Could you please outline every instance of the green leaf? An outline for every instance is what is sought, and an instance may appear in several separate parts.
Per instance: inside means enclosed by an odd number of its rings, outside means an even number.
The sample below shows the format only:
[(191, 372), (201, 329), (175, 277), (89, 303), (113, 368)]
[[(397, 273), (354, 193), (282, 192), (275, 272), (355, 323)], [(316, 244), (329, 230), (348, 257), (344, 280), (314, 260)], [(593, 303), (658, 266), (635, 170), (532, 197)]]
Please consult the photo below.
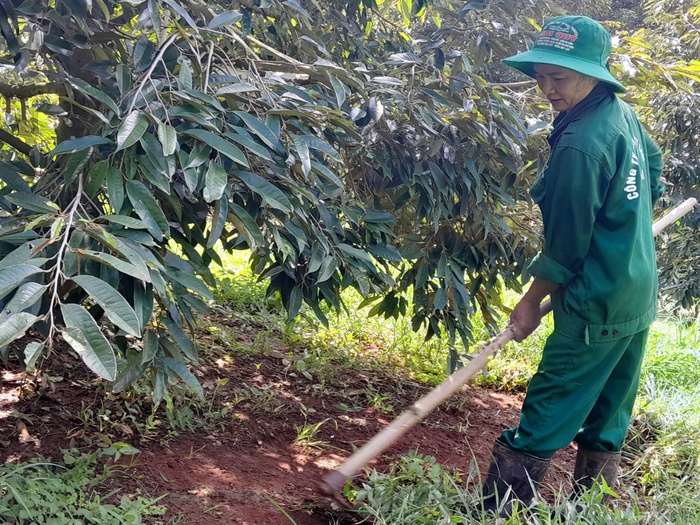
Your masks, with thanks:
[(324, 257), (324, 259), (320, 269), (319, 274), (316, 280), (317, 284), (325, 281), (332, 277), (335, 273), (337, 269), (337, 262), (335, 258), (331, 256)]
[(327, 142), (319, 138), (312, 135), (302, 135), (309, 148), (314, 149), (323, 153), (327, 155), (337, 162), (342, 163), (342, 159), (337, 151)]
[(195, 22), (184, 8), (179, 5), (175, 0), (161, 0), (168, 5), (177, 13), (186, 20), (189, 25), (196, 31), (200, 30), (199, 29)]
[(246, 240), (250, 249), (253, 250), (258, 246), (265, 246), (265, 241), (260, 228), (251, 215), (243, 208), (237, 204), (231, 203), (231, 209), (232, 213), (228, 215), (229, 220), (233, 223), (236, 228)]
[(183, 271), (179, 271), (171, 271), (168, 275), (175, 281), (184, 287), (195, 292), (208, 299), (213, 297), (210, 289), (198, 278), (192, 273)]
[(246, 112), (240, 111), (234, 111), (234, 113), (242, 119), (248, 128), (264, 142), (268, 146), (279, 153), (284, 154), (284, 147), (275, 133), (265, 124), (253, 116)]
[[(175, 170), (175, 164), (174, 161), (170, 166), (162, 152), (162, 145), (159, 140), (159, 139), (150, 133), (144, 133), (140, 140), (140, 143), (146, 154), (149, 160), (157, 170), (167, 177), (168, 182)], [(167, 194), (169, 191), (165, 191)]]
[(160, 402), (164, 397), (167, 392), (167, 386), (168, 378), (165, 370), (160, 367), (162, 360), (156, 360), (156, 373), (154, 382), (153, 393), (153, 397), (152, 395), (154, 406), (157, 407)]
[(161, 19), (159, 6), (157, 0), (148, 0), (148, 7), (149, 15), (153, 25), (153, 28), (157, 36), (159, 36), (161, 32)]
[(19, 264), (0, 269), (0, 299), (6, 296), (11, 291), (18, 287), (25, 278), (44, 271), (42, 269), (30, 264)]
[[(186, 158), (182, 156), (181, 163), (184, 169), (196, 168), (202, 165), (209, 160), (211, 151), (210, 147), (203, 143), (201, 144), (197, 144)], [(180, 151), (180, 155), (186, 155), (181, 149)]]
[(203, 190), (203, 197), (206, 202), (218, 201), (222, 196), (227, 185), (227, 172), (222, 166), (213, 161), (209, 163), (205, 178), (205, 186)]
[(347, 254), (352, 256), (359, 260), (362, 260), (371, 263), (371, 257), (363, 250), (356, 248), (345, 243), (339, 243), (337, 246), (339, 249)]
[(217, 15), (210, 20), (208, 24), (208, 28), (214, 29), (228, 25), (236, 24), (242, 17), (242, 13), (238, 11), (226, 11)]
[(229, 94), (234, 94), (250, 92), (255, 91), (260, 91), (260, 88), (248, 83), (242, 82), (236, 82), (238, 83), (226, 85), (216, 90), (216, 94), (219, 96)]
[(172, 358), (166, 357), (162, 359), (166, 366), (179, 377), (199, 396), (204, 398), (204, 392), (199, 382), (193, 374), (189, 370), (184, 363), (177, 361)]
[(81, 92), (87, 93), (87, 94), (103, 103), (113, 111), (118, 118), (121, 114), (121, 112), (115, 101), (108, 95), (104, 92), (94, 87), (90, 84), (83, 80), (78, 78), (69, 78), (68, 82)]
[(199, 186), (201, 176), (199, 170), (194, 168), (186, 168), (183, 170), (183, 174), (186, 186), (189, 191), (194, 194)]
[(133, 298), (134, 308), (139, 320), (139, 325), (143, 327), (147, 326), (150, 321), (153, 311), (154, 306), (153, 289), (152, 285), (144, 286), (136, 285), (134, 287)]
[(147, 229), (150, 227), (143, 221), (129, 216), (119, 215), (102, 215), (95, 220), (103, 219), (115, 224), (123, 226), (134, 229)]
[(175, 343), (183, 352), (190, 361), (197, 362), (198, 360), (196, 349), (194, 344), (190, 337), (185, 333), (183, 329), (179, 326), (171, 319), (167, 318), (163, 318), (162, 320), (172, 338)]
[(348, 88), (336, 77), (329, 73), (328, 76), (335, 93), (337, 105), (340, 107), (342, 106), (349, 92)]
[(159, 345), (159, 339), (157, 334), (155, 330), (148, 328), (145, 333), (142, 344), (142, 351), (141, 364), (147, 364), (155, 358), (157, 354)]
[(93, 135), (90, 135), (75, 139), (66, 140), (57, 145), (49, 154), (49, 157), (62, 154), (70, 154), (85, 150), (98, 145), (107, 144), (111, 143), (112, 141), (104, 137)]
[(158, 138), (162, 146), (163, 155), (167, 157), (168, 156), (174, 154), (177, 148), (177, 133), (174, 127), (171, 126), (162, 122), (159, 122), (158, 129)]
[(72, 280), (87, 292), (93, 300), (103, 308), (107, 316), (114, 324), (128, 333), (137, 337), (141, 337), (141, 327), (134, 310), (119, 292), (106, 282), (96, 277), (89, 275), (72, 276)]
[(17, 247), (11, 252), (0, 259), (0, 269), (24, 263), (31, 259), (33, 255), (32, 251), (34, 246), (32, 242), (28, 242)]
[(309, 147), (305, 137), (301, 136), (295, 135), (293, 139), (298, 154), (301, 161), (302, 167), (302, 171), (305, 176), (308, 176), (311, 170), (311, 160), (310, 156)]
[(262, 197), (263, 201), (273, 208), (287, 212), (291, 212), (293, 208), (288, 198), (281, 190), (265, 179), (251, 172), (237, 171), (233, 173), (240, 178), (249, 188)]
[(388, 261), (395, 262), (401, 262), (404, 260), (401, 254), (397, 248), (391, 245), (382, 246), (380, 245), (368, 245), (367, 249), (370, 253), (376, 257), (384, 259)]
[[(137, 155), (136, 158), (141, 174), (156, 188), (167, 195), (169, 195), (171, 188), (170, 181), (164, 168), (159, 168), (151, 161), (152, 155)], [(158, 153), (161, 154), (160, 145), (158, 145)], [(148, 151), (148, 147), (143, 148)], [(144, 137), (148, 135), (149, 134), (145, 134)]]
[(31, 314), (22, 312), (11, 316), (0, 324), (0, 348), (4, 347), (11, 343), (11, 342), (24, 336), (27, 330), (35, 323), (38, 318)]
[(281, 3), (291, 8), (299, 13), (307, 19), (312, 20), (311, 16), (306, 10), (302, 8), (300, 4), (294, 0), (286, 0)]
[(308, 262), (307, 269), (308, 273), (313, 273), (320, 269), (322, 263), (327, 253), (322, 243), (317, 241), (315, 241), (312, 248), (311, 255)]
[(138, 110), (134, 110), (123, 121), (117, 133), (117, 147), (116, 152), (127, 148), (139, 141), (149, 126), (149, 120), (144, 113)]
[(332, 183), (338, 188), (341, 189), (344, 187), (343, 183), (334, 172), (329, 169), (326, 165), (316, 161), (312, 160), (311, 162), (312, 170)]
[(121, 210), (125, 199), (124, 178), (121, 172), (116, 167), (110, 166), (105, 174), (107, 185), (107, 190), (110, 204), (117, 213)]
[(43, 45), (53, 52), (69, 57), (73, 54), (74, 47), (71, 43), (64, 39), (54, 35), (50, 34), (45, 34), (44, 38)]
[(396, 77), (386, 76), (377, 76), (371, 79), (372, 82), (384, 85), (403, 86), (404, 82)]
[(148, 363), (141, 362), (141, 353), (131, 350), (127, 352), (127, 364), (119, 372), (116, 380), (112, 387), (112, 392), (117, 393), (122, 392), (132, 384), (136, 380), (142, 376), (148, 367)]
[(45, 345), (38, 342), (29, 342), (26, 346), (24, 350), (24, 359), (25, 367), (28, 372), (34, 372), (36, 362), (43, 352), (45, 348)]
[(102, 160), (93, 165), (88, 174), (85, 184), (85, 194), (91, 198), (94, 198), (102, 186), (105, 181), (106, 174), (109, 168), (108, 160)]
[(70, 303), (61, 305), (61, 309), (66, 325), (62, 335), (66, 341), (79, 355), (88, 368), (100, 376), (110, 381), (115, 381), (117, 372), (117, 365), (116, 356), (113, 349), (95, 321), (86, 309), (79, 305)]
[(29, 185), (22, 176), (22, 172), (18, 168), (18, 167), (9, 162), (0, 162), (0, 172), (2, 172), (2, 181), (11, 189), (20, 192), (31, 193), (31, 189)]
[(447, 305), (448, 301), (448, 297), (446, 292), (442, 287), (436, 291), (434, 301), (434, 310), (442, 310)]
[(301, 288), (299, 286), (295, 286), (291, 291), (289, 298), (289, 301), (287, 305), (288, 319), (291, 320), (295, 319), (299, 312), (301, 307), (303, 295)]
[(131, 87), (131, 80), (132, 82), (131, 72), (130, 68), (124, 64), (119, 64), (116, 69), (117, 77), (117, 81), (120, 93), (123, 96), (128, 92)]
[(232, 160), (246, 167), (249, 166), (244, 154), (238, 147), (213, 132), (197, 129), (185, 131), (185, 133), (207, 144)]
[(109, 246), (113, 248), (115, 252), (124, 257), (144, 274), (149, 274), (149, 269), (144, 260), (149, 260), (153, 268), (160, 270), (164, 269), (162, 265), (144, 245), (140, 243), (133, 243), (129, 246), (118, 237), (112, 235), (105, 231), (104, 236), (108, 242)]
[(150, 275), (129, 262), (125, 261), (107, 253), (88, 250), (78, 250), (79, 254), (88, 258), (99, 262), (115, 269), (125, 274), (146, 282), (151, 282)]
[(228, 201), (228, 197), (224, 195), (222, 198), (216, 201), (214, 210), (211, 221), (211, 229), (207, 239), (206, 247), (211, 249), (219, 239), (222, 233), (226, 223), (229, 209)]
[(23, 311), (32, 307), (42, 296), (47, 288), (47, 285), (42, 285), (36, 282), (25, 282), (20, 285), (10, 301), (4, 306), (0, 312), (0, 319)]
[(187, 60), (182, 60), (180, 66), (180, 70), (178, 75), (178, 79), (183, 88), (187, 90), (191, 90), (193, 85), (192, 77), (192, 73)]
[(129, 180), (126, 184), (126, 192), (133, 207), (136, 212), (143, 221), (149, 225), (151, 234), (157, 239), (162, 239), (163, 234), (168, 234), (169, 228), (166, 218), (160, 206), (153, 195), (145, 185), (139, 181), (135, 180)]
[(93, 148), (91, 147), (86, 150), (81, 151), (71, 154), (68, 160), (61, 171), (66, 186), (72, 184), (81, 173), (83, 173), (84, 168), (93, 152)]
[(265, 160), (272, 161), (272, 157), (269, 151), (265, 146), (258, 143), (251, 138), (240, 134), (226, 133), (226, 137), (238, 143), (259, 157)]
[(58, 206), (42, 197), (33, 193), (14, 192), (4, 197), (7, 201), (23, 209), (40, 213), (55, 213), (59, 210)]

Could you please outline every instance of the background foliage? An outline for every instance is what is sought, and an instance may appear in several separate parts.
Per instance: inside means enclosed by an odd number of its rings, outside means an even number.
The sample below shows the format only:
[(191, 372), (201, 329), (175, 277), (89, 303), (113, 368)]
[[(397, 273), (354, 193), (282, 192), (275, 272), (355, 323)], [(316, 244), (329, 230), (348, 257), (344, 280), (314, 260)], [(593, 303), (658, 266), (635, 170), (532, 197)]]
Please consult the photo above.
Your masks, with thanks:
[[(251, 250), (251, 266), (294, 319), (305, 303), (326, 323), (328, 308), (342, 308), (340, 291), (352, 286), (374, 306), (370, 313), (390, 317), (410, 315), (414, 329), (427, 325), (427, 337), (446, 330), (452, 345), (471, 342), (470, 318), (478, 308), (493, 327), (500, 310), (502, 286), (518, 289), (523, 266), (537, 249), (538, 223), (527, 194), (550, 115), (531, 87), (497, 64), (500, 59), (526, 47), (540, 22), (567, 7), (531, 1), (449, 2), (401, 1), (276, 1), (244, 2), (61, 0), (52, 3), (0, 1), (0, 28), (6, 44), (1, 90), (6, 99), (0, 216), (0, 347), (6, 360), (12, 344), (31, 370), (61, 336), (91, 369), (121, 391), (145, 373), (151, 378), (156, 403), (166, 395), (169, 380), (180, 379), (200, 393), (199, 383), (186, 365), (197, 362), (197, 348), (189, 336), (198, 313), (206, 310), (216, 283), (210, 265), (221, 262), (217, 250)], [(685, 31), (662, 16), (684, 7), (653, 1), (646, 13), (649, 26), (625, 39), (613, 65), (632, 85), (630, 99), (647, 104), (661, 142), (672, 155), (670, 177), (678, 194), (695, 189), (694, 156), (684, 153), (695, 139), (680, 108), (694, 102), (695, 64), (675, 46), (649, 44), (657, 29)], [(613, 12), (606, 3), (576, 3), (577, 10), (600, 17)], [(664, 275), (670, 284), (685, 277), (675, 259), (665, 265)], [(666, 118), (670, 92), (678, 97), (672, 132)], [(685, 305), (691, 304), (699, 289), (692, 284), (681, 290)], [(690, 250), (689, 230), (677, 240)], [(652, 57), (649, 46), (665, 52)]]

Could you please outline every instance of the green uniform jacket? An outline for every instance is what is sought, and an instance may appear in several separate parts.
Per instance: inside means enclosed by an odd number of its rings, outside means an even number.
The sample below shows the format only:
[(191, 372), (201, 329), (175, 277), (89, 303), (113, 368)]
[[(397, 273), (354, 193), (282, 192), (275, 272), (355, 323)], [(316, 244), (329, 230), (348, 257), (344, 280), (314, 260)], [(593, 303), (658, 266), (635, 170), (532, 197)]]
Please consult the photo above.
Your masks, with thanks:
[(632, 109), (600, 83), (588, 96), (570, 111), (561, 113), (554, 121), (554, 128), (548, 139), (551, 147), (549, 160), (531, 190), (532, 197), (541, 207), (544, 226), (544, 248), (529, 265), (531, 275), (562, 285), (553, 296), (555, 330), (569, 337), (589, 343), (609, 341), (634, 334), (648, 327), (655, 318), (658, 284), (652, 224), (652, 207), (664, 190), (660, 180), (663, 163), (660, 150), (646, 134)]

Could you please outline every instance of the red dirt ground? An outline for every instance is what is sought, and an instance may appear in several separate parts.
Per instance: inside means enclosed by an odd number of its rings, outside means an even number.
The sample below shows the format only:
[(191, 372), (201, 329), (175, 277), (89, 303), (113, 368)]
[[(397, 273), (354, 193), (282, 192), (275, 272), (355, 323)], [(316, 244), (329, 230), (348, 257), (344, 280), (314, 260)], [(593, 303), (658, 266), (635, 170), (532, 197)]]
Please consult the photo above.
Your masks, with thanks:
[[(235, 355), (233, 363), (227, 364), (214, 356), (203, 363), (201, 381), (210, 396), (219, 380), (229, 378), (228, 383), (216, 393), (217, 406), (230, 406), (227, 416), (201, 429), (168, 435), (162, 431), (146, 433), (117, 410), (105, 411), (106, 402), (79, 364), (62, 362), (62, 380), (44, 378), (43, 385), (18, 370), (4, 370), (0, 403), (0, 458), (6, 462), (24, 460), (37, 455), (60, 458), (59, 451), (72, 445), (92, 451), (99, 442), (98, 430), (115, 440), (130, 443), (141, 451), (125, 475), (110, 479), (110, 489), (121, 488), (120, 496), (134, 494), (138, 488), (147, 497), (169, 494), (159, 503), (167, 507), (166, 521), (191, 524), (284, 525), (294, 522), (299, 525), (359, 522), (358, 518), (343, 512), (338, 503), (318, 493), (317, 488), (322, 477), (339, 466), (355, 447), (360, 447), (430, 389), (387, 373), (347, 370), (347, 377), (333, 379), (341, 383), (329, 386), (296, 372), (290, 360), (292, 349), (279, 349)], [(502, 430), (517, 423), (521, 397), (467, 386), (428, 416), (370, 465), (379, 470), (410, 450), (435, 457), (441, 463), (466, 472), (473, 457), (484, 473), (493, 441)], [(567, 482), (575, 452), (570, 446), (555, 457), (547, 481), (557, 485)], [(293, 444), (300, 427), (324, 421), (313, 439), (322, 442), (311, 448)], [(367, 392), (367, 387), (391, 396), (392, 412), (375, 409)], [(80, 419), (81, 406), (103, 411), (106, 424), (99, 430), (93, 420), (88, 426)]]

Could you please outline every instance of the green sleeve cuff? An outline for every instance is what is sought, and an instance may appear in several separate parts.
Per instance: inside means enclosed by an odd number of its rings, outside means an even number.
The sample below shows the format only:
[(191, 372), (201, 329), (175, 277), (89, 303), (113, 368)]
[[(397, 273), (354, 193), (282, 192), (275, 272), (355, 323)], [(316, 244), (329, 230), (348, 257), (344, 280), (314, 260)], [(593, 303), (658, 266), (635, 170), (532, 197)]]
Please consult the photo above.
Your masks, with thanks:
[(535, 257), (529, 265), (528, 268), (529, 273), (535, 277), (546, 280), (558, 285), (565, 285), (575, 277), (574, 273), (564, 266), (560, 264), (553, 259), (540, 252)]

